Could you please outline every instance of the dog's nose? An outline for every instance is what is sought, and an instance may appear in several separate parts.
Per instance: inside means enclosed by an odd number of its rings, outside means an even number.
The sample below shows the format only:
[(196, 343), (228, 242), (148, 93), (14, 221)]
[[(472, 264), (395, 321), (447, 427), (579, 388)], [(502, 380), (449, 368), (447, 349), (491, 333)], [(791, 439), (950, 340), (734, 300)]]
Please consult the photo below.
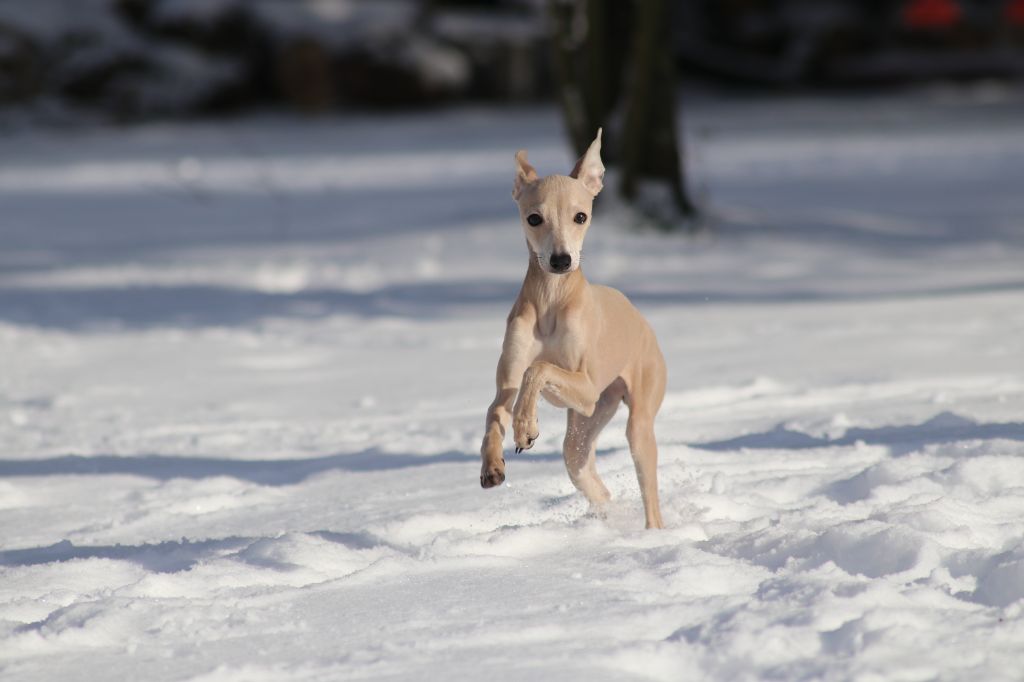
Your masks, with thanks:
[(571, 256), (568, 254), (562, 253), (564, 254), (553, 254), (550, 258), (550, 265), (553, 271), (558, 272), (565, 272), (570, 268), (572, 260)]

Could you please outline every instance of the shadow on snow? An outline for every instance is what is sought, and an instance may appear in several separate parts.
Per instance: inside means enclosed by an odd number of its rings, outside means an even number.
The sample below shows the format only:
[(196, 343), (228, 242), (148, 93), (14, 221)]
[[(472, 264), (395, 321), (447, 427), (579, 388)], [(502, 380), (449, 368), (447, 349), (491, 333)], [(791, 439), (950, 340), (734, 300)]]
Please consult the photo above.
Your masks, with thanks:
[[(257, 543), (275, 540), (270, 538), (231, 536), (217, 539), (167, 541), (134, 545), (81, 546), (65, 540), (47, 546), (13, 550), (0, 551), (0, 566), (30, 566), (79, 559), (97, 558), (130, 561), (138, 564), (148, 571), (162, 573), (169, 573), (187, 570), (206, 559), (227, 555), (236, 556), (248, 563), (285, 570), (290, 565), (272, 562), (261, 556), (251, 556), (244, 551)], [(369, 532), (340, 532), (323, 530), (306, 533), (324, 540), (346, 546), (356, 550), (376, 547), (384, 543)]]
[[(360, 452), (302, 459), (273, 459), (261, 460), (159, 455), (120, 456), (112, 455), (83, 456), (69, 455), (44, 459), (18, 460), (0, 460), (0, 477), (15, 477), (69, 475), (133, 475), (159, 480), (229, 477), (263, 485), (277, 486), (298, 484), (313, 476), (330, 471), (365, 472), (384, 471), (446, 463), (479, 464), (479, 455), (450, 451), (427, 455), (391, 454), (372, 448)], [(530, 454), (510, 455), (510, 462), (521, 463), (562, 461), (562, 453), (558, 451)], [(598, 449), (597, 456), (613, 453), (615, 449)]]
[(93, 456), (70, 455), (45, 459), (25, 460), (0, 460), (0, 477), (70, 475), (134, 475), (160, 480), (230, 477), (263, 485), (290, 485), (299, 483), (314, 475), (330, 471), (369, 472), (453, 462), (478, 462), (478, 457), (455, 451), (426, 455), (386, 454), (374, 448), (359, 452), (315, 458), (258, 460), (160, 455), (124, 456), (105, 455)]
[[(519, 280), (447, 280), (393, 285), (366, 292), (325, 289), (310, 289), (292, 293), (277, 293), (208, 285), (75, 288), (0, 288), (0, 320), (22, 325), (75, 330), (108, 326), (135, 328), (239, 326), (264, 318), (320, 318), (341, 313), (365, 317), (401, 317), (423, 320), (456, 315), (470, 307), (488, 306), (505, 311), (514, 300), (520, 287)], [(635, 289), (619, 285), (638, 306), (801, 303), (885, 300), (928, 298), (1024, 290), (1024, 280), (967, 286), (930, 288), (899, 291), (838, 292), (803, 289), (765, 291), (653, 290)]]
[(804, 449), (849, 446), (858, 443), (893, 446), (894, 455), (904, 454), (926, 444), (970, 440), (1006, 439), (1024, 441), (1024, 423), (1014, 422), (983, 424), (948, 411), (939, 414), (922, 423), (871, 428), (850, 428), (841, 437), (816, 436), (790, 429), (781, 423), (769, 431), (741, 436), (724, 440), (689, 444), (695, 448), (714, 451), (728, 451), (744, 449)]

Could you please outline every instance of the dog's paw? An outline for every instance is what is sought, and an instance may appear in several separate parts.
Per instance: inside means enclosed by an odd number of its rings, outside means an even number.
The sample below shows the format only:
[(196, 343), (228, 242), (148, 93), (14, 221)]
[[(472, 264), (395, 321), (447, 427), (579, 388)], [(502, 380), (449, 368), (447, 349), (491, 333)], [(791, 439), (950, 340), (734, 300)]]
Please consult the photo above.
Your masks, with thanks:
[(513, 422), (514, 439), (517, 453), (532, 447), (539, 435), (538, 425), (536, 419), (516, 418)]
[[(494, 487), (502, 484), (505, 479), (504, 467), (495, 465), (483, 469), (481, 473), (480, 480), (481, 487), (485, 489)], [(502, 465), (504, 464), (504, 460), (502, 460)]]

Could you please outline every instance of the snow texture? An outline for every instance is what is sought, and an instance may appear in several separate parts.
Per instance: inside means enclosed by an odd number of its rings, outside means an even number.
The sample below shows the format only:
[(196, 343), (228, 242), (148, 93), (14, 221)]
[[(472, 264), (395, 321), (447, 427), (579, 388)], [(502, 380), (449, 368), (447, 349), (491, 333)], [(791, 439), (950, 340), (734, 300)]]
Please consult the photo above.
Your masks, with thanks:
[(606, 516), (595, 516), (572, 487), (561, 464), (562, 414), (543, 407), (540, 440), (530, 453), (508, 456), (507, 484), (481, 491), (477, 452), (507, 311), (527, 260), (511, 198), (512, 153), (523, 146), (543, 174), (571, 167), (555, 110), (474, 110), (301, 121), (273, 118), (82, 132), (24, 131), (0, 144), (0, 679), (27, 680), (587, 679), (592, 680), (1019, 680), (1024, 652), (1024, 274), (1024, 103), (1014, 93), (987, 88), (875, 98), (692, 101), (685, 108), (693, 183), (714, 220), (712, 235), (690, 237), (624, 229), (622, 210), (598, 205), (584, 265), (590, 279), (623, 288), (653, 322), (669, 364), (670, 389), (658, 421), (664, 531), (646, 532), (620, 411), (599, 444), (598, 467), (615, 498)]

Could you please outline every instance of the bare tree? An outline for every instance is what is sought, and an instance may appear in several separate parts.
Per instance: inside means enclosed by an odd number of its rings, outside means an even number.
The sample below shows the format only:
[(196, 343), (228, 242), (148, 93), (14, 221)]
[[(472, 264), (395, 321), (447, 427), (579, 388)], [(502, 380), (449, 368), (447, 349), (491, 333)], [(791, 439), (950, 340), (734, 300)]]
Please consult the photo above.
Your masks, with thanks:
[(696, 207), (687, 193), (680, 140), (676, 131), (676, 79), (669, 38), (669, 12), (666, 0), (634, 0), (630, 2), (609, 2), (605, 0), (548, 0), (552, 33), (553, 69), (559, 90), (560, 102), (572, 145), (578, 156), (583, 154), (598, 127), (605, 127), (604, 155), (607, 163), (620, 167), (620, 194), (630, 202), (635, 201), (641, 181), (661, 183), (668, 188), (675, 209), (682, 218), (689, 219), (696, 215)]

